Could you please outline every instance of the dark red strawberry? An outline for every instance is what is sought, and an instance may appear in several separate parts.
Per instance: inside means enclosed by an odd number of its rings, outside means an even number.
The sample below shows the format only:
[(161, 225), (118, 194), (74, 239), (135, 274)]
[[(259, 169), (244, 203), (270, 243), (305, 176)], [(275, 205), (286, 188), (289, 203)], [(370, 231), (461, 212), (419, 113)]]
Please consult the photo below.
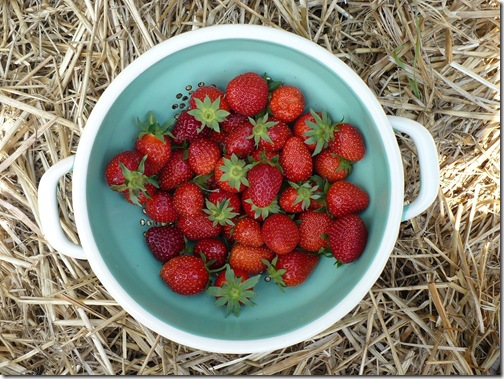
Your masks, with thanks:
[(206, 289), (209, 282), (209, 274), (202, 259), (198, 257), (190, 255), (183, 255), (172, 258), (161, 267), (160, 275), (164, 282), (176, 293), (183, 295), (194, 295), (202, 292)]
[(197, 241), (194, 246), (193, 251), (194, 255), (199, 256), (205, 261), (210, 269), (216, 269), (220, 268), (224, 266), (227, 260), (228, 252), (227, 248), (225, 244), (222, 240), (215, 238), (205, 238)]
[(267, 163), (260, 163), (250, 169), (247, 176), (249, 184), (248, 194), (249, 194), (254, 204), (260, 208), (268, 206), (276, 197), (282, 184), (283, 176), (280, 170), (276, 167)]
[(155, 258), (164, 263), (176, 256), (180, 255), (183, 251), (185, 247), (185, 242), (182, 231), (174, 226), (154, 226), (149, 228), (145, 234), (146, 243), (149, 249)]
[(146, 201), (145, 206), (145, 211), (148, 217), (154, 221), (164, 223), (172, 223), (176, 221), (179, 215), (175, 207), (172, 195), (164, 191), (158, 191), (152, 195), (151, 198)]
[(142, 155), (147, 155), (147, 163), (154, 168), (155, 174), (169, 161), (171, 154), (171, 142), (168, 136), (169, 131), (174, 122), (173, 120), (166, 122), (162, 125), (159, 124), (152, 112), (148, 112), (146, 121), (142, 122), (139, 119), (138, 122), (141, 132), (138, 136), (135, 145), (135, 150), (139, 151)]
[(298, 118), (304, 112), (305, 102), (304, 97), (301, 91), (296, 87), (289, 85), (280, 86), (272, 92), (269, 102), (269, 107), (273, 116), (277, 119), (287, 123), (291, 122)]
[(253, 116), (259, 113), (265, 108), (268, 101), (269, 91), (268, 84), (266, 80), (258, 74), (252, 72), (248, 72), (239, 75), (230, 80), (226, 88), (226, 98), (231, 108), (236, 112), (249, 116)]
[(212, 221), (208, 219), (208, 215), (204, 211), (193, 216), (180, 216), (178, 220), (176, 225), (180, 228), (187, 239), (192, 240), (197, 240), (205, 238), (217, 237), (220, 233), (222, 229), (221, 225), (218, 224), (214, 226)]
[(295, 250), (289, 253), (277, 256), (268, 266), (267, 273), (272, 280), (283, 290), (284, 287), (290, 287), (297, 286), (305, 282), (311, 274), (319, 262), (319, 256), (315, 254), (311, 254), (300, 250)]
[(337, 262), (344, 263), (351, 263), (361, 256), (366, 246), (368, 233), (367, 228), (363, 220), (357, 214), (348, 214), (330, 221), (328, 229), (329, 244), (333, 255)]
[(178, 187), (176, 189), (173, 195), (173, 202), (174, 206), (179, 214), (185, 216), (193, 216), (199, 213), (203, 210), (204, 204), (204, 196), (202, 190), (195, 184), (191, 182), (184, 182)]
[(251, 138), (253, 125), (249, 122), (245, 122), (236, 129), (234, 131), (230, 132), (226, 139), (224, 148), (227, 156), (231, 156), (234, 154), (239, 158), (245, 158), (254, 151), (254, 140)]
[(262, 246), (264, 243), (261, 233), (261, 224), (256, 220), (249, 217), (241, 218), (236, 222), (233, 233), (233, 237), (235, 241), (241, 244), (249, 246), (258, 247)]
[(183, 144), (185, 140), (189, 143), (200, 137), (208, 137), (210, 134), (210, 128), (202, 128), (202, 123), (188, 113), (190, 111), (186, 109), (181, 112), (172, 130), (172, 134), (174, 137), (174, 143), (178, 145)]
[(184, 158), (185, 150), (176, 150), (172, 152), (172, 157), (159, 173), (158, 176), (159, 185), (162, 190), (168, 191), (174, 189), (181, 184), (193, 178), (195, 174), (189, 163), (188, 159)]
[(300, 234), (299, 247), (310, 252), (318, 252), (322, 249), (328, 247), (327, 232), (331, 217), (326, 213), (309, 210), (302, 212), (299, 216), (299, 230)]
[(328, 180), (328, 182), (332, 183), (338, 180), (345, 179), (351, 171), (352, 167), (351, 163), (347, 160), (335, 154), (327, 147), (314, 157), (313, 162), (314, 166), (314, 170), (319, 176)]
[(306, 181), (312, 175), (313, 169), (313, 164), (310, 152), (305, 144), (300, 137), (293, 136), (286, 142), (280, 156), (280, 164), (283, 169), (283, 173), (287, 179), (293, 182)]
[(352, 162), (356, 162), (362, 159), (365, 154), (365, 145), (363, 137), (359, 130), (353, 125), (346, 123), (341, 123), (336, 125), (337, 129), (334, 133), (334, 138), (330, 141), (329, 146), (332, 152)]
[(253, 306), (256, 304), (250, 299), (256, 296), (253, 288), (258, 282), (260, 278), (259, 274), (251, 279), (248, 273), (237, 268), (233, 269), (229, 267), (224, 271), (221, 271), (218, 275), (213, 285), (207, 289), (206, 293), (217, 298), (215, 304), (217, 306), (226, 306), (226, 316), (232, 313), (238, 318), (242, 305)]
[(188, 160), (193, 171), (198, 175), (206, 175), (213, 172), (217, 163), (221, 156), (220, 148), (216, 142), (207, 138), (198, 138), (192, 142), (189, 146)]
[(333, 183), (327, 192), (326, 199), (327, 208), (332, 215), (336, 217), (340, 217), (347, 214), (354, 213), (358, 213), (366, 209), (369, 204), (369, 196), (367, 192), (356, 184), (344, 180), (340, 180)]
[(261, 229), (261, 235), (266, 245), (273, 251), (278, 254), (285, 254), (291, 252), (298, 245), (300, 237), (299, 230), (295, 222), (285, 214), (273, 214), (264, 219)]
[(236, 129), (242, 124), (246, 122), (249, 122), (248, 116), (245, 115), (240, 113), (232, 112), (221, 124), (221, 130), (225, 132), (230, 133)]
[(229, 264), (234, 269), (241, 269), (252, 275), (256, 275), (266, 270), (267, 266), (262, 260), (270, 261), (275, 257), (275, 253), (265, 246), (257, 247), (248, 246), (237, 243), (233, 245), (230, 253)]

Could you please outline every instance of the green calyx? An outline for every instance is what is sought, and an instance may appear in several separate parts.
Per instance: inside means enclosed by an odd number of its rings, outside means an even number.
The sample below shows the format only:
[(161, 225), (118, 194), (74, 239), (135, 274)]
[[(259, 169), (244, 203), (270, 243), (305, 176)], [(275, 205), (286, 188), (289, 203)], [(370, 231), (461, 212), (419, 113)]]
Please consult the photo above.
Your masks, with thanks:
[(252, 134), (246, 138), (250, 139), (253, 138), (256, 149), (261, 141), (261, 139), (269, 143), (273, 143), (273, 142), (268, 134), (268, 130), (279, 122), (275, 121), (268, 121), (268, 114), (266, 114), (261, 117), (259, 117), (255, 120), (249, 116), (249, 121), (253, 126), (252, 130)]
[(213, 103), (208, 95), (206, 95), (203, 101), (197, 98), (194, 99), (196, 104), (196, 108), (187, 112), (202, 124), (198, 131), (199, 133), (204, 127), (208, 127), (216, 132), (220, 132), (220, 127), (219, 123), (225, 121), (227, 117), (230, 113), (228, 111), (220, 109), (220, 97), (218, 97)]
[(245, 202), (252, 205), (251, 209), (254, 213), (254, 216), (256, 219), (262, 217), (262, 219), (266, 219), (270, 214), (280, 213), (280, 207), (277, 200), (273, 200), (270, 204), (265, 207), (259, 207), (253, 203), (254, 202), (250, 199), (246, 199)]
[(246, 163), (246, 161), (238, 158), (235, 154), (232, 154), (230, 158), (224, 158), (224, 165), (220, 166), (221, 171), (222, 170), (223, 174), (219, 180), (223, 182), (228, 182), (229, 186), (239, 191), (242, 185), (249, 187), (249, 183), (247, 178), (247, 174), (250, 169), (252, 165)]
[(141, 131), (139, 135), (139, 139), (145, 135), (151, 134), (161, 142), (165, 143), (165, 135), (173, 137), (171, 133), (172, 128), (175, 123), (175, 119), (173, 118), (167, 121), (161, 125), (157, 120), (155, 116), (152, 112), (148, 112), (146, 118), (143, 122), (137, 117), (137, 123)]
[(291, 182), (288, 183), (295, 189), (297, 193), (297, 197), (293, 203), (294, 205), (300, 203), (303, 210), (307, 210), (309, 207), (312, 199), (317, 201), (322, 196), (318, 193), (319, 185), (311, 186), (309, 182), (305, 182), (301, 185)]
[(284, 292), (286, 285), (283, 279), (283, 275), (288, 271), (284, 269), (277, 269), (276, 266), (278, 258), (278, 256), (274, 256), (276, 257), (270, 262), (265, 259), (262, 259), (262, 261), (267, 267), (266, 272), (271, 282), (272, 279), (274, 283), (277, 284), (281, 291)]
[(309, 137), (305, 140), (307, 144), (316, 144), (316, 146), (312, 156), (315, 156), (328, 146), (330, 140), (334, 138), (334, 133), (336, 129), (336, 124), (333, 123), (329, 116), (326, 112), (322, 112), (322, 116), (319, 116), (314, 110), (310, 109), (310, 113), (314, 118), (316, 122), (309, 121), (305, 122), (310, 129), (304, 133), (304, 136)]
[(242, 305), (253, 306), (256, 304), (250, 299), (256, 296), (256, 294), (253, 290), (253, 288), (258, 282), (260, 278), (260, 275), (252, 277), (243, 281), (241, 277), (235, 276), (234, 270), (229, 267), (229, 264), (226, 269), (225, 276), (226, 282), (221, 286), (211, 286), (205, 291), (208, 295), (216, 297), (215, 306), (226, 306), (226, 316), (232, 313), (238, 318)]
[(127, 191), (131, 201), (136, 205), (141, 206), (139, 199), (141, 193), (148, 198), (151, 198), (146, 189), (146, 184), (150, 184), (159, 189), (159, 185), (156, 179), (152, 176), (147, 176), (144, 174), (145, 162), (147, 158), (146, 154), (142, 159), (137, 170), (130, 170), (121, 162), (119, 162), (123, 175), (125, 179), (123, 184), (110, 186), (113, 191), (123, 192)]
[(210, 201), (206, 198), (206, 209), (202, 210), (209, 215), (208, 219), (212, 221), (214, 226), (219, 225), (229, 225), (234, 226), (233, 218), (239, 215), (238, 213), (233, 211), (233, 209), (230, 205), (230, 199), (226, 199), (222, 201), (215, 204)]

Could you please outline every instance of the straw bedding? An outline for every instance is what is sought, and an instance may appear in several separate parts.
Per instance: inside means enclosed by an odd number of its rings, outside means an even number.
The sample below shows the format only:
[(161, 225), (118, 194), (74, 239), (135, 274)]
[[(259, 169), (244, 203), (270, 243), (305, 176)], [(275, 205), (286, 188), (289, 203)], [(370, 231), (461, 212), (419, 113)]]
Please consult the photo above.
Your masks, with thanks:
[[(75, 1), (4, 0), (0, 8), (0, 375), (47, 374), (181, 374), (376, 375), (409, 374), (477, 375), (500, 373), (500, 4), (494, 0), (374, 0), (370, 1), (280, 0), (256, 1), (212, 0), (143, 2), (136, 0)], [(291, 31), (324, 46), (355, 70), (375, 93), (387, 113), (417, 119), (433, 134), (439, 153), (441, 184), (436, 201), (425, 213), (401, 224), (399, 237), (384, 272), (360, 304), (345, 317), (319, 335), (289, 348), (250, 355), (216, 354), (180, 346), (140, 325), (111, 298), (85, 261), (69, 259), (50, 248), (40, 231), (36, 189), (43, 173), (54, 163), (74, 153), (88, 116), (105, 88), (130, 62), (153, 45), (185, 31), (223, 23), (262, 24)], [(397, 136), (404, 157), (406, 202), (417, 196), (419, 175), (414, 145), (406, 137)], [(66, 180), (59, 195), (63, 226), (70, 237), (78, 242), (72, 214), (70, 180)]]

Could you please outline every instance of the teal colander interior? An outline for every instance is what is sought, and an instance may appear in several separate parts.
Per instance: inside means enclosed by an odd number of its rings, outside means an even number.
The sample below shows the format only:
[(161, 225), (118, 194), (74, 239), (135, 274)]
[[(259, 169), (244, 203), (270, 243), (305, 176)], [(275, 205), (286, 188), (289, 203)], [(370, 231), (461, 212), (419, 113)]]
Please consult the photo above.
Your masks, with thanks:
[[(352, 91), (336, 74), (310, 56), (276, 44), (251, 40), (230, 39), (204, 43), (177, 52), (161, 60), (142, 73), (124, 90), (111, 107), (98, 132), (90, 155), (87, 176), (87, 199), (90, 222), (96, 244), (108, 268), (125, 291), (142, 307), (152, 315), (176, 328), (199, 336), (227, 340), (259, 339), (284, 334), (306, 325), (335, 307), (362, 278), (384, 237), (390, 205), (390, 172), (381, 137), (370, 114)], [(152, 257), (145, 244), (143, 234), (149, 226), (140, 224), (145, 217), (140, 208), (129, 204), (119, 195), (106, 186), (103, 173), (107, 162), (118, 152), (132, 148), (138, 131), (135, 121), (137, 117), (143, 118), (148, 111), (152, 111), (162, 123), (181, 110), (172, 108), (173, 104), (180, 104), (177, 94), (187, 95), (186, 86), (196, 87), (199, 83), (214, 84), (223, 89), (230, 78), (247, 71), (266, 72), (273, 78), (299, 87), (306, 96), (307, 109), (326, 110), (334, 120), (343, 119), (358, 126), (363, 133), (367, 147), (366, 157), (355, 165), (349, 180), (363, 187), (370, 195), (370, 206), (362, 215), (369, 229), (369, 240), (363, 256), (352, 264), (336, 268), (333, 259), (323, 258), (309, 280), (299, 287), (289, 288), (283, 293), (273, 284), (262, 280), (257, 286), (256, 306), (244, 309), (238, 318), (224, 316), (224, 310), (214, 306), (214, 299), (204, 294), (188, 297), (175, 294), (159, 278), (161, 263)]]

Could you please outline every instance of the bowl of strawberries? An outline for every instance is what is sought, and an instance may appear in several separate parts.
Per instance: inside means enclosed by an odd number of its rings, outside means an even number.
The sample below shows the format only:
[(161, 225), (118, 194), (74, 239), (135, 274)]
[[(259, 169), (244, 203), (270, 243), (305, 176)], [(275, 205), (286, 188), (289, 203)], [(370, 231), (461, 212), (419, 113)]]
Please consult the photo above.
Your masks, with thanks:
[[(416, 216), (428, 208), (436, 196), (439, 178), (437, 155), (433, 139), (422, 125), (404, 118), (386, 115), (372, 92), (350, 68), (323, 47), (291, 33), (263, 26), (243, 25), (217, 25), (175, 36), (144, 53), (124, 70), (104, 92), (89, 117), (75, 155), (57, 162), (44, 174), (39, 185), (39, 204), (42, 228), (47, 239), (56, 250), (75, 259), (87, 259), (98, 278), (114, 298), (141, 323), (169, 339), (194, 348), (224, 353), (247, 353), (272, 350), (289, 346), (317, 335), (349, 313), (372, 287), (384, 268), (397, 239), (401, 222)], [(404, 204), (404, 181), (402, 159), (394, 132), (408, 133), (417, 148), (421, 183), (419, 195), (409, 204)], [(61, 229), (55, 191), (61, 177), (72, 171), (72, 201), (80, 244), (70, 243)]]

